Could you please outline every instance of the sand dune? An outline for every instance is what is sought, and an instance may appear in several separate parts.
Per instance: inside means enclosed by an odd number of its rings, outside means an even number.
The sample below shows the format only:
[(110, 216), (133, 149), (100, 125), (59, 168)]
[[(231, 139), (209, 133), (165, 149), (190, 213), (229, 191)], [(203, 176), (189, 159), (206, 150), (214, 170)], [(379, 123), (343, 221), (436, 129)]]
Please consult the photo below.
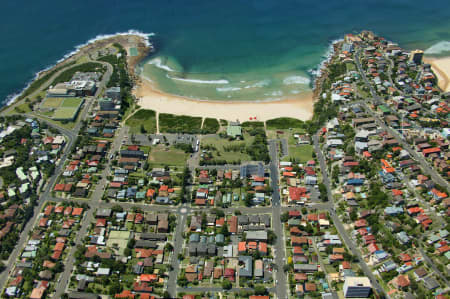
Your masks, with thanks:
[(438, 80), (438, 85), (443, 91), (448, 92), (450, 91), (450, 57), (436, 58), (427, 57), (423, 61), (432, 65), (432, 68), (436, 75)]
[(313, 96), (312, 92), (298, 96), (294, 98), (287, 98), (279, 101), (263, 102), (241, 102), (207, 101), (191, 99), (165, 93), (158, 90), (153, 86), (152, 82), (143, 79), (138, 83), (134, 93), (139, 100), (138, 104), (143, 108), (155, 110), (160, 113), (170, 113), (178, 115), (183, 115), (209, 117), (233, 121), (238, 120), (242, 122), (254, 117), (258, 120), (263, 121), (279, 117), (290, 117), (303, 120), (307, 120), (311, 118), (313, 113)]

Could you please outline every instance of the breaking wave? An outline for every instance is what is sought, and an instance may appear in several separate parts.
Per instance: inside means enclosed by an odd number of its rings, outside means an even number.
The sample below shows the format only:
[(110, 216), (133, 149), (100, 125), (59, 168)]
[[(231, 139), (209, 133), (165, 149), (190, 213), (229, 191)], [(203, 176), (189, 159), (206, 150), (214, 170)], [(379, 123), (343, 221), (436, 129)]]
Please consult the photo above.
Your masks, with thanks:
[(424, 51), (425, 54), (441, 54), (446, 52), (450, 52), (450, 41), (442, 41), (433, 45)]
[(310, 83), (310, 79), (306, 77), (298, 76), (291, 76), (283, 79), (283, 84), (286, 85), (298, 84), (302, 84), (306, 85)]
[(169, 72), (173, 72), (176, 70), (174, 70), (168, 66), (164, 64), (163, 63), (161, 58), (156, 58), (151, 60), (147, 63), (153, 65), (158, 68), (165, 70)]
[(186, 79), (182, 78), (172, 77), (167, 74), (166, 77), (173, 80), (186, 82), (204, 84), (229, 84), (229, 81), (224, 79), (214, 80), (206, 80), (190, 79)]
[(229, 86), (231, 87), (219, 87), (215, 89), (219, 92), (229, 92), (238, 91), (242, 89), (242, 88), (237, 87), (233, 87)]
[(271, 83), (271, 80), (269, 79), (265, 79), (260, 81), (259, 81), (255, 83), (244, 87), (245, 89), (254, 88), (259, 88), (267, 86)]

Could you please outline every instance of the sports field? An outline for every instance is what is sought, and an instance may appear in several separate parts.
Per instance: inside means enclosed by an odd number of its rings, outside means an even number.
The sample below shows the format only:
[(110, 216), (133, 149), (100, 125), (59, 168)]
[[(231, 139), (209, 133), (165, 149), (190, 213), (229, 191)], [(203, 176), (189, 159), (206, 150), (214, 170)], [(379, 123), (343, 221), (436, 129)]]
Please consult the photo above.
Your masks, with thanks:
[(84, 100), (80, 98), (77, 97), (73, 98), (45, 98), (41, 104), (41, 108), (52, 109), (52, 111), (46, 111), (45, 115), (47, 115), (53, 119), (58, 120), (74, 120)]
[(79, 98), (65, 98), (61, 105), (61, 107), (65, 107), (70, 108), (78, 107), (80, 105), (81, 99)]
[(64, 99), (62, 98), (47, 98), (42, 102), (41, 107), (46, 108), (59, 108), (62, 103)]

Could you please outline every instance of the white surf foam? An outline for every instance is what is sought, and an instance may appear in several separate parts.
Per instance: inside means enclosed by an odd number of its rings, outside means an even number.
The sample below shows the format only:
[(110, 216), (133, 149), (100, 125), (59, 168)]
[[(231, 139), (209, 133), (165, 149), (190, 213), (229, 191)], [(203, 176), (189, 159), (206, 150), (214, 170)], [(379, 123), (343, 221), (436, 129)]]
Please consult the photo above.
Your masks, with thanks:
[(271, 83), (271, 80), (269, 79), (266, 79), (259, 81), (253, 84), (245, 86), (244, 88), (246, 89), (253, 88), (259, 88), (267, 86)]
[(149, 61), (148, 64), (154, 65), (158, 68), (165, 70), (169, 72), (173, 72), (176, 70), (174, 70), (168, 66), (163, 64), (161, 58), (156, 58)]
[(424, 51), (425, 54), (439, 54), (447, 52), (450, 52), (450, 41), (441, 41), (433, 45)]
[(155, 35), (155, 33), (145, 33), (135, 29), (131, 29), (125, 32), (120, 32), (113, 34), (106, 34), (98, 35), (94, 38), (90, 39), (85, 43), (75, 46), (75, 49), (71, 51), (64, 55), (61, 59), (57, 60), (55, 64), (50, 65), (44, 68), (40, 71), (36, 73), (33, 79), (29, 81), (23, 89), (18, 92), (15, 92), (7, 96), (5, 100), (7, 106), (11, 105), (31, 84), (34, 81), (38, 78), (41, 73), (46, 71), (52, 68), (56, 65), (78, 53), (80, 50), (82, 48), (97, 41), (107, 39), (119, 35), (134, 35), (142, 37), (146, 46), (151, 46), (149, 39), (150, 37)]
[(229, 92), (238, 91), (242, 89), (238, 87), (234, 87), (230, 86), (231, 87), (219, 87), (215, 89), (219, 92)]
[(286, 85), (298, 84), (302, 84), (306, 85), (310, 83), (310, 79), (306, 77), (298, 76), (290, 76), (283, 79), (283, 84)]
[(345, 39), (342, 38), (338, 39), (332, 40), (328, 47), (328, 48), (323, 56), (324, 60), (321, 61), (317, 67), (308, 71), (311, 75), (313, 77), (314, 83), (315, 85), (315, 80), (319, 77), (321, 76), (322, 72), (325, 67), (330, 61), (334, 54), (334, 45), (337, 43), (344, 41), (344, 40)]
[(166, 77), (173, 80), (186, 82), (204, 84), (229, 84), (229, 81), (224, 79), (214, 80), (206, 80), (192, 79), (188, 79), (182, 78), (172, 77), (167, 74)]

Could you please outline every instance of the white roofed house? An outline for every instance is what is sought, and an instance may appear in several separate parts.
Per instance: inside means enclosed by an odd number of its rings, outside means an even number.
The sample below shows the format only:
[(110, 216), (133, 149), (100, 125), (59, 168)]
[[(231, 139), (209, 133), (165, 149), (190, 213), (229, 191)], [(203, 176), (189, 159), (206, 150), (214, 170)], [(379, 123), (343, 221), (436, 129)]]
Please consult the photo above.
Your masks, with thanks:
[(343, 145), (343, 141), (340, 139), (328, 139), (327, 142), (327, 147), (338, 147)]

